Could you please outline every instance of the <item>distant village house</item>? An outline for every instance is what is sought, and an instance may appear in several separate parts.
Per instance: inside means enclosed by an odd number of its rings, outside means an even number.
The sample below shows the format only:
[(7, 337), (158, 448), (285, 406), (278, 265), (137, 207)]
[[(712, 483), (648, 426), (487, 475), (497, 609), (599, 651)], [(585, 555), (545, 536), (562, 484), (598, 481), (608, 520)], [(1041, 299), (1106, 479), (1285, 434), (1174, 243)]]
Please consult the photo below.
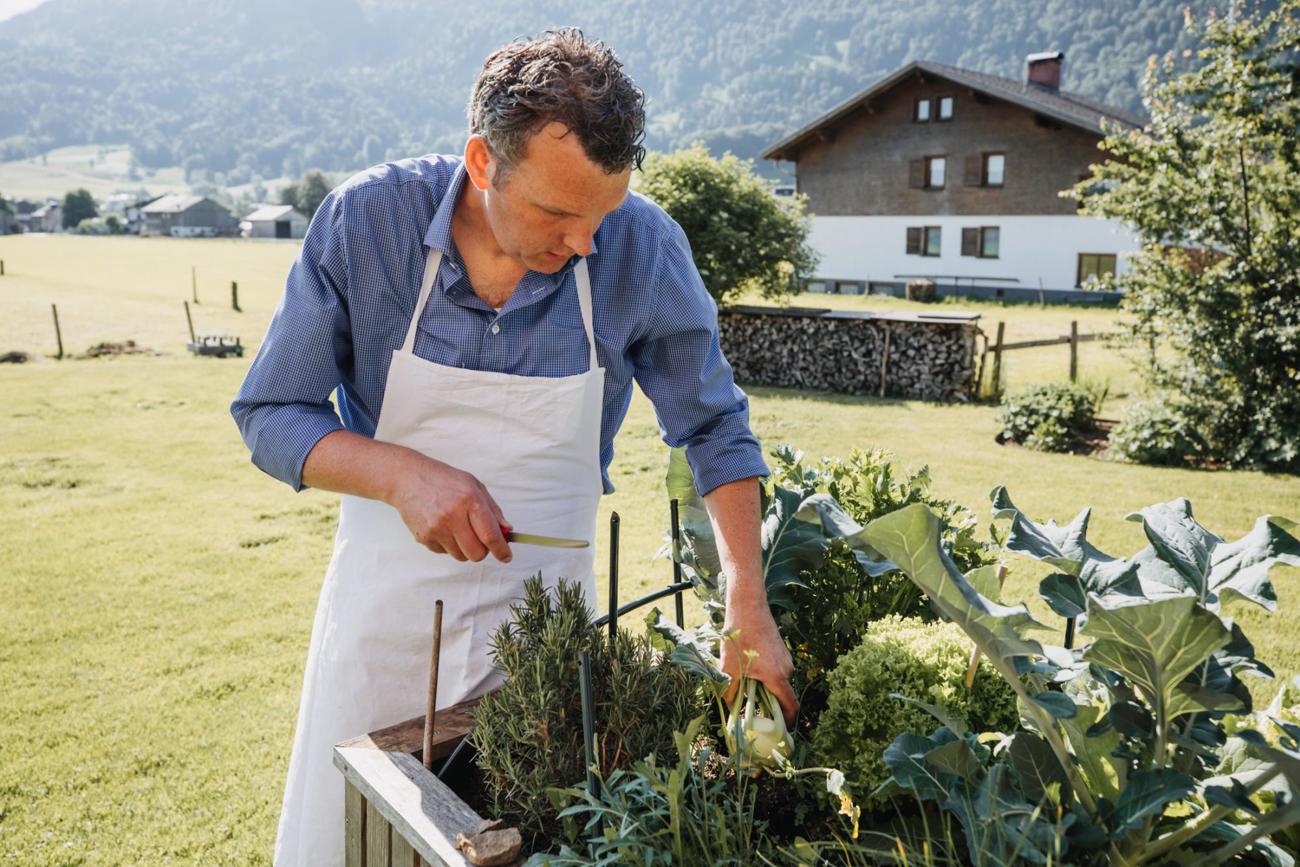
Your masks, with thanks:
[(49, 202), (30, 211), (26, 223), (26, 230), (30, 232), (53, 233), (62, 232), (61, 206), (54, 202)]
[(763, 152), (764, 159), (794, 162), (798, 191), (807, 195), (814, 222), (810, 241), (822, 257), (816, 278), (808, 285), (813, 291), (898, 293), (909, 279), (931, 278), (943, 293), (1008, 298), (1067, 297), (1102, 274), (1123, 272), (1126, 254), (1138, 248), (1138, 240), (1122, 223), (1079, 215), (1077, 202), (1058, 194), (1091, 175), (1089, 166), (1106, 158), (1097, 148), (1104, 118), (1123, 127), (1140, 128), (1143, 118), (1060, 89), (1063, 53), (1047, 52), (1028, 56), (1026, 80), (1019, 81), (926, 61), (913, 61)]
[(246, 237), (257, 238), (301, 239), (305, 237), (309, 219), (290, 205), (262, 205), (246, 216), (240, 225)]
[(160, 235), (176, 237), (207, 237), (234, 236), (238, 234), (238, 223), (231, 213), (224, 207), (208, 198), (199, 196), (165, 195), (140, 208), (142, 220), (141, 235)]

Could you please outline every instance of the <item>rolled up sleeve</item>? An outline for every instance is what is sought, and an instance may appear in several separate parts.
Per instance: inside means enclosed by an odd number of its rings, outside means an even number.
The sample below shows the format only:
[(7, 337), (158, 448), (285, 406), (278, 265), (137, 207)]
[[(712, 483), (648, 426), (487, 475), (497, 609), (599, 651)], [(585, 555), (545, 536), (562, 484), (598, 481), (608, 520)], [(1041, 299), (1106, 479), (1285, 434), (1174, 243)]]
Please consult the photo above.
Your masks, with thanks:
[(312, 220), (299, 255), (288, 274), (285, 291), (257, 355), (230, 409), (257, 468), (301, 491), (302, 467), (309, 452), (323, 436), (344, 427), (329, 398), (341, 381), (341, 371), (351, 357), (351, 339), (346, 300), (348, 268), (344, 200), (337, 190), (324, 200)]
[(759, 442), (749, 428), (748, 398), (735, 383), (733, 374), (720, 349), (716, 304), (707, 292), (695, 266), (685, 234), (674, 222), (662, 238), (656, 272), (655, 303), (646, 334), (636, 342), (631, 355), (638, 383), (654, 405), (663, 439), (671, 447), (684, 447), (697, 489), (702, 496), (725, 483), (769, 474)]

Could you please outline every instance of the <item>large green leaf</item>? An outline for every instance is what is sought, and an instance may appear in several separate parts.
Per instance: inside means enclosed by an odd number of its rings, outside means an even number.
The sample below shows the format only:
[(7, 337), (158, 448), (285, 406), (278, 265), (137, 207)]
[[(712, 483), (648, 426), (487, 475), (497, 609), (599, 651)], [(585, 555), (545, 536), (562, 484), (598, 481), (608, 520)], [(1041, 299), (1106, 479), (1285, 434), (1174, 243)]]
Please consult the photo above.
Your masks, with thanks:
[[(1103, 711), (1097, 705), (1087, 702), (1085, 696), (1075, 695), (1077, 714), (1074, 718), (1063, 719), (1058, 722), (1068, 741), (1079, 772), (1092, 792), (1113, 802), (1118, 795), (1126, 778), (1127, 770), (1125, 763), (1114, 754), (1121, 745), (1121, 735), (1111, 727), (1089, 734), (1102, 715)], [(1071, 684), (1067, 692), (1077, 685)]]
[(1068, 524), (1059, 527), (1052, 519), (1045, 524), (1035, 523), (1015, 506), (1004, 487), (998, 486), (991, 494), (994, 519), (1009, 521), (1005, 545), (1008, 549), (1047, 563), (1063, 571), (1043, 580), (1039, 592), (1059, 615), (1076, 618), (1085, 612), (1084, 600), (1089, 593), (1101, 596), (1113, 594), (1136, 596), (1141, 594), (1136, 566), (1128, 561), (1110, 556), (1086, 540), (1092, 510), (1085, 508)]
[(1121, 674), (1142, 691), (1155, 713), (1157, 726), (1162, 726), (1180, 712), (1201, 709), (1183, 693), (1176, 706), (1174, 700), (1181, 681), (1214, 652), (1229, 643), (1230, 633), (1218, 616), (1200, 607), (1192, 595), (1155, 600), (1138, 599), (1119, 604), (1114, 596), (1108, 605), (1096, 596), (1089, 596), (1088, 623), (1081, 632), (1096, 639), (1084, 652), (1085, 659)]
[(802, 575), (819, 567), (823, 561), (829, 542), (815, 511), (803, 511), (807, 499), (802, 492), (776, 487), (769, 508), (763, 518), (760, 535), (764, 578), (769, 604), (776, 607), (791, 608), (794, 604), (789, 588), (802, 585)]
[(1113, 833), (1122, 836), (1142, 826), (1148, 817), (1162, 813), (1167, 804), (1187, 797), (1195, 790), (1195, 783), (1187, 774), (1171, 769), (1142, 770), (1131, 775), (1126, 786), (1115, 803), (1113, 808), (1104, 818)]
[(668, 498), (678, 500), (679, 524), (682, 540), (681, 550), (673, 553), (682, 563), (691, 579), (706, 592), (720, 593), (718, 582), (722, 569), (712, 525), (703, 500), (696, 490), (693, 475), (683, 448), (674, 448), (670, 452), (666, 481)]
[(1073, 813), (1066, 813), (1058, 818), (1056, 810), (1048, 805), (1030, 802), (1017, 790), (1013, 773), (1005, 764), (993, 765), (976, 787), (964, 787), (953, 792), (943, 806), (960, 819), (969, 851), (980, 853), (980, 864), (1055, 864), (1057, 853), (1066, 854), (1068, 846), (1064, 836), (1076, 818)]
[(902, 570), (925, 592), (942, 615), (955, 622), (971, 637), (983, 653), (993, 659), (1006, 659), (1018, 656), (1041, 656), (1044, 650), (1039, 642), (1021, 637), (1021, 631), (1030, 628), (1043, 628), (1032, 617), (1024, 605), (1007, 606), (996, 603), (978, 593), (943, 550), (940, 541), (941, 526), (937, 517), (924, 504), (916, 503), (885, 515), (868, 524), (864, 532), (867, 541)]
[(731, 679), (721, 668), (721, 663), (713, 653), (719, 639), (709, 624), (686, 630), (664, 615), (656, 606), (647, 617), (646, 621), (652, 632), (652, 641), (656, 635), (655, 645), (668, 651), (668, 658), (671, 663), (694, 675), (705, 679), (719, 696), (727, 689)]
[(1068, 785), (1068, 779), (1048, 744), (1038, 734), (1025, 730), (1020, 730), (1013, 735), (1007, 750), (1008, 756), (1021, 790), (1030, 801), (1036, 803), (1043, 801), (1054, 786), (1063, 791)]
[(1128, 516), (1129, 520), (1140, 521), (1151, 547), (1135, 558), (1142, 584), (1169, 592), (1191, 592), (1211, 610), (1218, 611), (1221, 604), (1235, 597), (1248, 600), (1272, 612), (1276, 607), (1276, 593), (1270, 578), (1271, 569), (1280, 564), (1300, 566), (1300, 542), (1287, 528), (1293, 526), (1287, 521), (1266, 516), (1258, 518), (1252, 530), (1240, 539), (1230, 543), (1200, 525), (1193, 516), (1191, 504), (1184, 498), (1148, 507)]
[(893, 782), (902, 787), (913, 791), (920, 800), (943, 800), (960, 779), (957, 775), (927, 762), (926, 756), (936, 749), (946, 744), (957, 742), (957, 736), (945, 727), (941, 727), (927, 737), (911, 733), (902, 733), (883, 752), (883, 761), (893, 774)]

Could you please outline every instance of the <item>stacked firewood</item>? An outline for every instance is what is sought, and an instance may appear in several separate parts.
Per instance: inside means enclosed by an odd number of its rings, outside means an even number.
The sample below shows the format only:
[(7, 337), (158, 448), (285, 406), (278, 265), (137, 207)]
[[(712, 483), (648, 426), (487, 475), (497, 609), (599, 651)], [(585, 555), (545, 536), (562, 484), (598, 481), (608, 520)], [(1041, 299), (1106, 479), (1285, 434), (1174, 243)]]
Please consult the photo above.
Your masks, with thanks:
[(719, 313), (722, 349), (741, 383), (931, 400), (958, 401), (970, 398), (974, 381), (976, 324), (972, 321), (935, 322), (873, 317), (869, 314), (793, 314), (785, 311), (768, 313), (723, 308)]

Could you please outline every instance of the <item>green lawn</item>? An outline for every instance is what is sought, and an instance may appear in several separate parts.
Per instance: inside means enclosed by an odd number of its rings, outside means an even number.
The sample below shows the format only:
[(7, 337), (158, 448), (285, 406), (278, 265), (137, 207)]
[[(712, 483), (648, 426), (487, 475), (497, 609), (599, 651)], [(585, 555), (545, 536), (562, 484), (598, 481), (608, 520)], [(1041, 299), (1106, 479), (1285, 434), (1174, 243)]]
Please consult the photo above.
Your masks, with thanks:
[[(296, 247), (288, 243), (20, 237), (0, 239), (8, 275), (0, 280), (0, 351), (53, 352), (48, 304), (58, 302), (70, 352), (102, 340), (134, 339), (167, 354), (100, 361), (48, 360), (0, 368), (0, 387), (11, 409), (0, 429), (0, 564), (0, 791), (0, 859), (17, 864), (269, 864), (314, 603), (332, 539), (336, 497), (315, 491), (296, 495), (252, 468), (226, 408), (248, 361), (193, 359), (183, 352), (190, 264), (199, 267), (199, 329), (235, 333), (254, 346), (264, 331)], [(936, 490), (987, 515), (987, 492), (1005, 482), (1020, 506), (1037, 517), (1069, 518), (1078, 507), (1095, 505), (1094, 542), (1113, 553), (1131, 553), (1143, 544), (1139, 527), (1122, 519), (1136, 507), (1177, 496), (1190, 497), (1202, 521), (1226, 537), (1241, 534), (1264, 512), (1300, 517), (1300, 478), (1144, 468), (996, 446), (994, 408), (820, 395), (751, 388), (754, 428), (767, 444), (791, 442), (813, 455), (846, 453), (855, 446), (889, 448), (907, 466), (931, 465)], [(622, 433), (613, 472), (618, 491), (603, 504), (622, 513), (623, 600), (670, 577), (666, 563), (651, 561), (667, 521), (660, 486), (666, 458), (648, 403), (638, 395)], [(1283, 676), (1300, 670), (1300, 576), (1277, 574), (1282, 611), (1271, 617), (1246, 609), (1239, 616), (1264, 658)], [(1054, 332), (1074, 317), (1085, 332), (1106, 327), (1114, 311), (965, 304), (990, 323), (1005, 316), (1010, 340)], [(1009, 368), (1013, 381), (1065, 375), (1027, 358)], [(1030, 597), (1034, 571), (1022, 566), (1013, 573), (1007, 597)], [(231, 278), (240, 281), (241, 315), (225, 306)], [(898, 307), (907, 302), (849, 298), (835, 302)]]

